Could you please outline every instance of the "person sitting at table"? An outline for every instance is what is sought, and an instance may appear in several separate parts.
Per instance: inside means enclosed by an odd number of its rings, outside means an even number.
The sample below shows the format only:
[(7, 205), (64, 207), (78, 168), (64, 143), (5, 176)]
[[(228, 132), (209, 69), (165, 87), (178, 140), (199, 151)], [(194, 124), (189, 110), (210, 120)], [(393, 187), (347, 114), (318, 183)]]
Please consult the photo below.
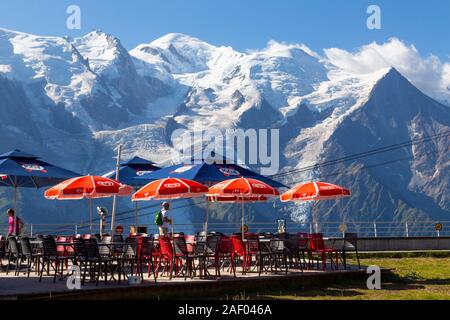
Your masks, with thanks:
[[(11, 208), (7, 210), (8, 220), (9, 225), (8, 236), (19, 235), (20, 235), (24, 225), (22, 221), (19, 217), (13, 218), (15, 217), (15, 213), (14, 209), (11, 209)], [(15, 223), (15, 219), (16, 221), (16, 225), (14, 225)]]

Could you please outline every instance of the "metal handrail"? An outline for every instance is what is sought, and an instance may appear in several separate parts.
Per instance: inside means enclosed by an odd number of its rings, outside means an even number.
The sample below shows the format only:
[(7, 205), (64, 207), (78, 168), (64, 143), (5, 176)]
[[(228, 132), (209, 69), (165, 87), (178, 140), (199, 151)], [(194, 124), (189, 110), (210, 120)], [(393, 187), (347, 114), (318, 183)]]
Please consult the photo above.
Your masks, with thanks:
[[(302, 232), (309, 232), (318, 231), (329, 237), (343, 236), (343, 232), (355, 232), (362, 237), (379, 237), (400, 236), (404, 237), (427, 236), (450, 236), (450, 221), (415, 221), (401, 222), (380, 221), (372, 222), (368, 221), (330, 222), (319, 222), (317, 226), (310, 223), (302, 223), (286, 221), (286, 231), (291, 233)], [(27, 235), (46, 234), (58, 234), (63, 235), (89, 233), (89, 223), (33, 223), (31, 224), (26, 224), (23, 233)], [(211, 223), (210, 221), (208, 229), (211, 231), (217, 231), (225, 233), (239, 232), (241, 226), (241, 222), (223, 222)], [(249, 230), (255, 232), (277, 232), (276, 221), (272, 222), (247, 222)], [(176, 232), (195, 233), (203, 230), (204, 223), (198, 222), (199, 223), (174, 224), (174, 228)], [(141, 225), (147, 227), (149, 233), (157, 233), (157, 227), (152, 223), (145, 223)], [(8, 224), (0, 224), (0, 234), (6, 235), (8, 228)], [(135, 225), (128, 223), (122, 224), (126, 233), (128, 228)], [(442, 230), (436, 230), (434, 226), (438, 223), (443, 226)], [(93, 224), (95, 232), (99, 232), (99, 228), (97, 224)], [(344, 223), (345, 231), (341, 228)]]

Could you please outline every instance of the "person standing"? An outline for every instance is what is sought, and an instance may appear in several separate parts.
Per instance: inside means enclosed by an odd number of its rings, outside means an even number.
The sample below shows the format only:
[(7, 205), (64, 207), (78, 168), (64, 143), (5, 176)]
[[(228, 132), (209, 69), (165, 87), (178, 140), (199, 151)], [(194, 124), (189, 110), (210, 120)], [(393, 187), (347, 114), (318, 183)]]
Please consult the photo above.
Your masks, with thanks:
[(167, 236), (168, 234), (168, 230), (169, 224), (172, 224), (172, 220), (169, 217), (170, 204), (167, 202), (162, 203), (162, 208), (157, 214), (155, 221), (159, 229), (159, 234), (162, 236)]
[[(22, 220), (18, 217), (15, 219), (15, 213), (14, 209), (7, 209), (9, 228), (8, 232), (8, 236), (20, 235), (21, 232), (23, 228), (23, 224)], [(16, 224), (15, 226), (15, 221), (16, 219)]]

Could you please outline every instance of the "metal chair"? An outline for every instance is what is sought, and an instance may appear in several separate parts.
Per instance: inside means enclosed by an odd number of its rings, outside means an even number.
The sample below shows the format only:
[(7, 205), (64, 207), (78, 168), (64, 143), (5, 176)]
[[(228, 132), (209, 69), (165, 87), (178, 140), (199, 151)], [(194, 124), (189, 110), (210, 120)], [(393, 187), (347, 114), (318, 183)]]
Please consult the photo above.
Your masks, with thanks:
[(141, 264), (142, 265), (146, 263), (147, 265), (147, 270), (149, 279), (150, 277), (152, 272), (154, 279), (155, 284), (157, 281), (157, 279), (155, 271), (155, 266), (154, 262), (155, 260), (154, 239), (151, 235), (150, 237), (143, 237), (139, 239), (141, 242), (139, 257)]
[(34, 252), (29, 238), (27, 237), (21, 237), (20, 240), (21, 252), (19, 265), (20, 265), (22, 261), (26, 262), (26, 268), (27, 278), (28, 276), (29, 278), (32, 267), (35, 267), (35, 272), (38, 273), (39, 267), (39, 262), (42, 255), (41, 253), (36, 253)]
[(54, 277), (53, 282), (56, 282), (56, 277), (59, 272), (62, 279), (64, 268), (64, 263), (70, 258), (62, 256), (58, 256), (56, 243), (54, 238), (50, 236), (42, 238), (42, 249), (41, 264), (40, 262), (41, 267), (40, 272), (39, 281), (42, 281), (42, 277), (45, 269), (49, 275), (50, 271), (50, 266), (54, 271)]
[(356, 257), (358, 264), (359, 269), (361, 269), (361, 266), (358, 251), (358, 237), (356, 233), (345, 233), (344, 236), (344, 240), (342, 248), (342, 256), (344, 268), (347, 269), (346, 256), (347, 251), (351, 251), (355, 252)]
[(270, 258), (270, 267), (272, 272), (274, 267), (276, 273), (279, 269), (283, 271), (282, 266), (284, 266), (284, 271), (286, 275), (288, 272), (288, 267), (287, 257), (289, 254), (289, 250), (285, 244), (286, 240), (278, 239), (271, 239), (269, 244)]
[(19, 244), (18, 246), (17, 238), (13, 236), (9, 237), (8, 238), (8, 263), (6, 273), (8, 276), (9, 272), (11, 263), (14, 262), (15, 266), (15, 276), (16, 274), (17, 276), (20, 263), (20, 253), (21, 255)]
[(193, 275), (194, 263), (195, 255), (189, 252), (187, 244), (185, 239), (183, 234), (183, 236), (178, 236), (173, 238), (174, 255), (176, 271), (178, 271), (178, 267), (181, 267), (186, 282), (188, 274), (193, 279)]
[(125, 239), (125, 243), (123, 247), (123, 251), (121, 256), (116, 259), (119, 263), (119, 284), (121, 280), (121, 275), (127, 276), (125, 272), (125, 266), (129, 265), (130, 269), (130, 273), (133, 277), (134, 273), (134, 269), (136, 269), (136, 275), (139, 275), (143, 281), (143, 274), (139, 257), (138, 238), (134, 237), (129, 237)]

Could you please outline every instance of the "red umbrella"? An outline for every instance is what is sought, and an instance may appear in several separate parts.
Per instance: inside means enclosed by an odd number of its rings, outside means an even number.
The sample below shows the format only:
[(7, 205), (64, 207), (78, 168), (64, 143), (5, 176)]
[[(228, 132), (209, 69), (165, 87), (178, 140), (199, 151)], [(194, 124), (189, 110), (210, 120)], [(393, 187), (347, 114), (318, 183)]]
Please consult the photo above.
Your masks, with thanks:
[[(132, 201), (166, 200), (201, 197), (205, 195), (208, 191), (208, 187), (193, 180), (174, 178), (166, 178), (164, 179), (156, 180), (148, 184), (136, 192), (132, 197)], [(172, 225), (172, 236), (173, 234), (173, 223)]]
[(173, 178), (166, 178), (164, 179), (156, 180), (148, 184), (133, 194), (132, 199), (134, 201), (163, 200), (199, 197), (204, 196), (208, 191), (208, 187), (192, 180)]
[[(122, 196), (129, 196), (134, 189), (130, 186), (125, 185), (115, 180), (98, 176), (92, 176), (82, 176), (66, 180), (47, 190), (44, 194), (45, 198), (51, 200), (57, 199), (58, 200), (67, 200), (90, 199), (111, 197), (115, 195)], [(90, 200), (90, 229), (92, 233), (92, 203)]]
[(266, 196), (278, 196), (279, 194), (278, 190), (263, 182), (259, 180), (248, 178), (241, 177), (241, 178), (232, 179), (224, 181), (214, 185), (209, 188), (208, 196), (220, 196), (227, 197), (234, 196), (243, 197)]
[(110, 197), (115, 195), (124, 196), (129, 196), (134, 189), (130, 186), (125, 185), (115, 180), (104, 177), (96, 176), (83, 176), (66, 180), (49, 189), (45, 193), (45, 198), (50, 199), (67, 200), (90, 199)]
[(333, 199), (350, 196), (351, 194), (350, 190), (337, 185), (332, 184), (323, 182), (310, 182), (306, 183), (300, 184), (292, 188), (286, 192), (280, 197), (281, 201), (285, 202), (290, 201), (313, 201)]
[(241, 226), (242, 236), (244, 240), (244, 227), (245, 223), (244, 218), (244, 203), (246, 202), (267, 201), (269, 197), (279, 196), (278, 190), (259, 180), (241, 177), (241, 178), (232, 179), (221, 182), (209, 188), (208, 197), (215, 199), (222, 199), (222, 202), (238, 202), (242, 204), (242, 215)]
[[(292, 188), (280, 196), (281, 202), (296, 201), (318, 201), (323, 200), (338, 199), (343, 197), (347, 197), (351, 196), (350, 190), (340, 186), (334, 184), (322, 182), (310, 182), (306, 183), (300, 184)], [(313, 222), (316, 226), (317, 220), (315, 214), (315, 204), (314, 202), (313, 211)]]

